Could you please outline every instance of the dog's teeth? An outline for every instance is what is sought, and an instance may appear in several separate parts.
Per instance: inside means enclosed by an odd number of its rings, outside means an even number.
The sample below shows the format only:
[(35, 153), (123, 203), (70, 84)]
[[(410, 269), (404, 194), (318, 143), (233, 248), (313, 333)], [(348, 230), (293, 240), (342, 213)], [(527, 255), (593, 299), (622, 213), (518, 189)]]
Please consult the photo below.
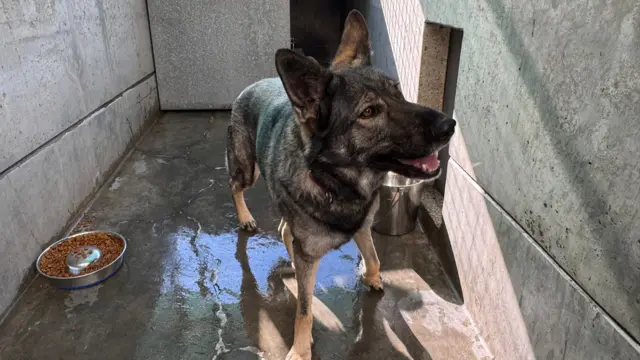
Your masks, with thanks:
[(427, 165), (426, 164), (422, 164), (421, 166), (424, 171), (425, 171), (429, 170), (427, 169)]

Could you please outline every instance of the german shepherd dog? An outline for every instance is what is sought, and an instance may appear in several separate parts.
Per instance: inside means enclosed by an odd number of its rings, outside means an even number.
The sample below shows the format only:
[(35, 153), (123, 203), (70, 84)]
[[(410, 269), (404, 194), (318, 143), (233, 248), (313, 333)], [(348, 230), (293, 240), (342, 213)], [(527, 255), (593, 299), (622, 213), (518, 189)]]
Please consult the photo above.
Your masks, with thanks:
[(289, 49), (279, 49), (275, 55), (275, 63), (279, 78), (264, 79), (246, 88), (233, 104), (227, 142), (226, 159), (231, 189), (241, 229), (255, 231), (257, 226), (245, 203), (243, 194), (263, 174), (268, 190), (282, 217), (279, 229), (295, 270), (298, 292), (293, 345), (285, 359), (311, 359), (312, 327), (311, 305), (319, 260), (326, 253), (354, 239), (365, 262), (364, 283), (374, 289), (383, 290), (379, 261), (371, 235), (371, 226), (378, 207), (378, 195), (384, 176), (389, 171), (412, 178), (435, 179), (441, 174), (437, 153), (452, 138), (456, 122), (439, 111), (406, 101), (398, 87), (398, 83), (370, 65), (371, 52), (367, 24), (362, 15), (354, 10), (349, 13), (337, 52), (329, 67), (325, 68), (312, 58), (300, 55)]

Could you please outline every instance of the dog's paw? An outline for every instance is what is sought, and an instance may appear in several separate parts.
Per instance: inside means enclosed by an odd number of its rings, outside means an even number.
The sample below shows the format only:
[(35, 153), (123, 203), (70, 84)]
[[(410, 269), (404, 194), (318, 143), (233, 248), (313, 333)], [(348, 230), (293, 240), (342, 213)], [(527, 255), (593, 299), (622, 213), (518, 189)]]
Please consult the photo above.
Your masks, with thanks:
[(303, 352), (299, 352), (294, 348), (292, 348), (286, 356), (285, 360), (311, 360), (311, 352), (310, 350)]
[(252, 218), (249, 219), (243, 222), (240, 222), (240, 229), (251, 232), (255, 232), (257, 229), (257, 225), (256, 221)]
[(383, 282), (381, 277), (379, 273), (375, 273), (377, 274), (367, 276), (365, 273), (362, 277), (362, 279), (363, 283), (368, 286), (372, 289), (380, 291), (383, 291)]

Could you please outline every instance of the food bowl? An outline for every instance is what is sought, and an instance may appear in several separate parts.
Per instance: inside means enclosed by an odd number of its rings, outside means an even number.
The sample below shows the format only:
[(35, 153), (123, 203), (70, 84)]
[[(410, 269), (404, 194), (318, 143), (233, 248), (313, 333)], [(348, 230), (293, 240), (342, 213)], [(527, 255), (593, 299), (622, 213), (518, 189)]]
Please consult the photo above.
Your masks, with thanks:
[[(48, 279), (57, 288), (70, 290), (86, 288), (99, 284), (115, 274), (119, 270), (123, 263), (124, 255), (127, 248), (127, 242), (123, 236), (117, 233), (108, 231), (89, 231), (74, 234), (57, 241), (45, 249), (37, 259), (36, 266), (38, 273)], [(117, 239), (122, 241), (122, 249), (116, 258), (107, 264), (99, 268), (94, 271), (79, 275), (61, 276), (52, 276), (46, 273), (41, 267), (41, 262), (43, 258), (49, 251), (68, 240), (92, 234), (104, 234), (109, 236), (113, 239)], [(68, 256), (65, 255), (68, 267), (70, 261), (73, 257), (70, 252)], [(72, 270), (77, 270), (69, 268), (69, 273), (72, 274)], [(83, 246), (86, 248), (92, 248), (92, 246)], [(100, 252), (98, 252), (98, 257), (100, 256)]]

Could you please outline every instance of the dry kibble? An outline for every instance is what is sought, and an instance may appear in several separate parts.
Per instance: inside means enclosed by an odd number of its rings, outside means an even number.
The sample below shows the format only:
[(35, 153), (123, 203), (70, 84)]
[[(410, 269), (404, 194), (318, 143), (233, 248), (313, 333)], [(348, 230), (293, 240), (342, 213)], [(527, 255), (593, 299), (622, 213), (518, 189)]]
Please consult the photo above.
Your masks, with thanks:
[[(114, 261), (122, 252), (124, 248), (124, 244), (122, 240), (105, 233), (92, 233), (73, 237), (75, 238), (68, 239), (53, 247), (42, 256), (40, 263), (40, 270), (47, 275), (57, 277), (66, 277), (77, 276), (69, 273), (66, 264), (66, 258), (69, 253), (81, 247), (90, 245), (99, 248), (102, 254), (100, 259), (90, 265), (78, 275), (82, 275), (93, 272), (102, 268)], [(82, 254), (83, 257), (88, 254)]]

